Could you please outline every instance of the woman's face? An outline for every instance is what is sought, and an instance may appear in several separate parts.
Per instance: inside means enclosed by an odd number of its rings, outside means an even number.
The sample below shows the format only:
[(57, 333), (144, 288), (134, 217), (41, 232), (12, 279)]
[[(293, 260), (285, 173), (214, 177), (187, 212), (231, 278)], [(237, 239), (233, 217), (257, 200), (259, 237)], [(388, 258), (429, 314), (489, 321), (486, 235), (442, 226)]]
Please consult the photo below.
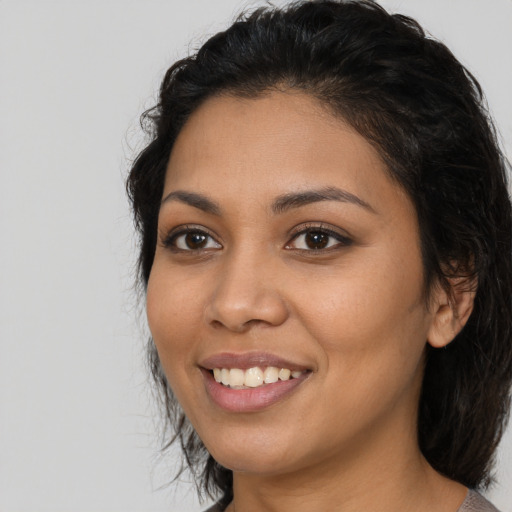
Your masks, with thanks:
[(253, 100), (224, 96), (207, 100), (190, 118), (177, 139), (169, 161), (158, 225), (158, 243), (147, 291), (147, 310), (150, 328), (169, 383), (195, 429), (216, 460), (232, 470), (274, 475), (320, 464), (322, 468), (371, 453), (396, 453), (394, 448), (416, 442), (416, 416), (423, 369), (424, 347), (434, 320), (424, 301), (423, 276), (416, 214), (409, 197), (389, 177), (378, 154), (366, 140), (308, 96), (297, 92), (273, 92)]

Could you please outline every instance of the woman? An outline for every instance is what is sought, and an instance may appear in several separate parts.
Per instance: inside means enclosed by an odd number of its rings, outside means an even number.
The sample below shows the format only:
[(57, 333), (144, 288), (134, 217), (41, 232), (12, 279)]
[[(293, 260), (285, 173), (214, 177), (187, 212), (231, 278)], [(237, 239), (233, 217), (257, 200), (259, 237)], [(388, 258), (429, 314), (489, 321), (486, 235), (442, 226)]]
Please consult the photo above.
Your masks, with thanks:
[(154, 377), (162, 392), (167, 416), (202, 489), (221, 498), (214, 510), (245, 512), (256, 510), (495, 511), (476, 491), (490, 484), (492, 459), (507, 418), (512, 374), (511, 312), (511, 209), (506, 187), (505, 162), (483, 105), (479, 84), (442, 44), (426, 37), (415, 21), (400, 15), (392, 16), (372, 1), (300, 2), (281, 9), (263, 9), (237, 21), (227, 31), (210, 38), (196, 54), (171, 66), (162, 84), (159, 104), (146, 115), (153, 139), (131, 168), (128, 188), (141, 238), (140, 275), (147, 294), (147, 312), (152, 338), (149, 348)]

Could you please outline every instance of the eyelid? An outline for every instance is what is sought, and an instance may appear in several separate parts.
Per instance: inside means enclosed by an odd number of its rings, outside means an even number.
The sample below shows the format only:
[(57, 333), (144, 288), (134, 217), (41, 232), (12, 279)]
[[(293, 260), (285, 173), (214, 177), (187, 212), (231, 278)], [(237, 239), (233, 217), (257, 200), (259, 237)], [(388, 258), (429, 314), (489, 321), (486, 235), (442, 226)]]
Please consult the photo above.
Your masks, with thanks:
[[(324, 223), (307, 222), (293, 228), (288, 236), (289, 240), (285, 245), (284, 249), (314, 253), (323, 253), (351, 245), (353, 241), (352, 237), (346, 233), (342, 233), (339, 228), (334, 228)], [(184, 253), (188, 252), (195, 253), (212, 249), (211, 247), (194, 249), (183, 249), (176, 247), (174, 243), (178, 237), (192, 233), (200, 233), (205, 235), (221, 248), (222, 246), (218, 239), (219, 237), (209, 229), (201, 225), (196, 225), (184, 224), (175, 227), (161, 237), (161, 242), (164, 247), (174, 251)], [(300, 249), (291, 247), (291, 244), (301, 236), (309, 232), (318, 232), (333, 238), (339, 242), (332, 246), (320, 249)]]
[(181, 249), (176, 247), (173, 243), (178, 237), (192, 233), (200, 233), (206, 235), (216, 243), (220, 248), (223, 245), (218, 241), (218, 237), (207, 228), (201, 225), (197, 225), (183, 224), (175, 227), (161, 237), (161, 242), (164, 247), (177, 252), (191, 252), (195, 253), (210, 249), (212, 248), (189, 249)]
[[(308, 222), (295, 227), (290, 234), (290, 241), (286, 243), (285, 249), (314, 253), (320, 253), (338, 249), (340, 246), (345, 247), (351, 245), (353, 242), (353, 238), (347, 233), (342, 233), (340, 229), (335, 229), (329, 225), (322, 223), (316, 223)], [(296, 240), (300, 236), (308, 233), (309, 232), (319, 232), (335, 239), (339, 242), (333, 246), (322, 249), (298, 249), (290, 246), (292, 242)]]

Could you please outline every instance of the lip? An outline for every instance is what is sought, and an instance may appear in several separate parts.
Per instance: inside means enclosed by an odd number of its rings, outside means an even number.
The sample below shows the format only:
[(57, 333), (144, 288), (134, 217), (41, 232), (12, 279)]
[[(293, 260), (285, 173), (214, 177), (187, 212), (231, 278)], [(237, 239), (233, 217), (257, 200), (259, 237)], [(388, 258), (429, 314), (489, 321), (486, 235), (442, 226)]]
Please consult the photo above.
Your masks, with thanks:
[(236, 368), (244, 370), (255, 367), (265, 368), (271, 366), (281, 368), (286, 368), (292, 371), (303, 371), (313, 369), (308, 366), (287, 360), (274, 354), (262, 352), (248, 352), (239, 354), (228, 352), (224, 352), (209, 357), (198, 364), (206, 370), (212, 370), (215, 368)]
[[(312, 373), (309, 371), (304, 373), (300, 377), (261, 386), (256, 388), (244, 389), (232, 389), (215, 381), (211, 371), (203, 367), (201, 369), (207, 393), (212, 402), (219, 407), (227, 412), (240, 413), (247, 413), (259, 411), (271, 406), (288, 397), (297, 390), (299, 386), (305, 382)], [(251, 367), (258, 366), (253, 364)]]

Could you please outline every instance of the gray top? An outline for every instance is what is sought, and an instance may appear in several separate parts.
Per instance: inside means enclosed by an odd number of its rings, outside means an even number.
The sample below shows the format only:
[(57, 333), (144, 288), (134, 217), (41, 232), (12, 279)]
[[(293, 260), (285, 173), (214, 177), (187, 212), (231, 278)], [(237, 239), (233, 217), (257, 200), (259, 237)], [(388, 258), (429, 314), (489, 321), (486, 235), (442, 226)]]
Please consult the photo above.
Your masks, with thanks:
[(457, 512), (499, 512), (495, 507), (478, 493), (472, 490), (470, 490), (467, 495), (466, 498)]
[[(494, 506), (478, 493), (470, 489), (464, 501), (457, 511), (458, 512), (500, 512)], [(204, 512), (223, 512), (221, 508), (217, 505), (213, 506)]]

